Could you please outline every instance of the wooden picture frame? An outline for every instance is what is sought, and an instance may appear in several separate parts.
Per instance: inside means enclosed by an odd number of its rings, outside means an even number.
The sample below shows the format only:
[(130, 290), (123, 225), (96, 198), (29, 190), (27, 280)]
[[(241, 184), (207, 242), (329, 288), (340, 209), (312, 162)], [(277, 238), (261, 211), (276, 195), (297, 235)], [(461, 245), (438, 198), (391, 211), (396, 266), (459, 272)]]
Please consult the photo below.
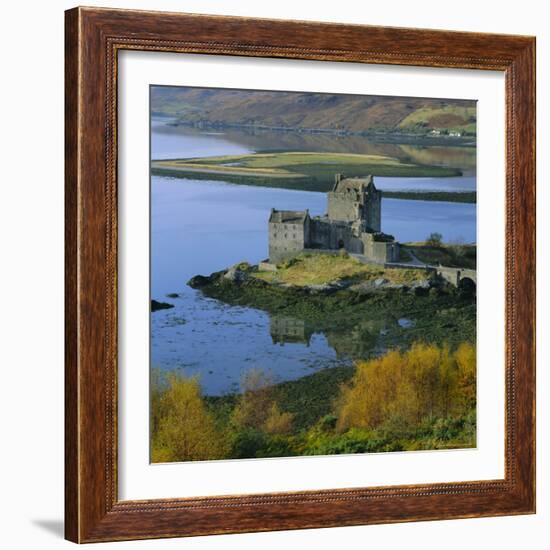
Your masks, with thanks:
[[(66, 538), (76, 543), (290, 529), (535, 513), (535, 41), (534, 37), (397, 28), (85, 8), (66, 11), (66, 168), (66, 388), (65, 392), (66, 482), (65, 510)], [(505, 357), (506, 407), (505, 478), (468, 482), (262, 494), (120, 502), (117, 491), (117, 52), (130, 49), (170, 52), (354, 62), (358, 63), (463, 68), (504, 72), (506, 85), (506, 348)]]

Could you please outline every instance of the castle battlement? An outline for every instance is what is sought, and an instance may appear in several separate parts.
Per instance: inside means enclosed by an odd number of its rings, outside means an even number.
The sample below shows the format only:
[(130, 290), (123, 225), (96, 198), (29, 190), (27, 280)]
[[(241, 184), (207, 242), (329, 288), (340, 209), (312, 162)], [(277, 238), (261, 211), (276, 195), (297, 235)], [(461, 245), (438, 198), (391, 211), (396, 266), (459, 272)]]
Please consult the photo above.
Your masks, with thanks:
[(341, 248), (351, 253), (362, 255), (369, 261), (376, 263), (385, 263), (397, 261), (399, 256), (399, 245), (392, 236), (381, 233), (381, 214), (382, 192), (376, 189), (372, 175), (361, 178), (345, 178), (337, 173), (333, 189), (327, 194), (328, 210), (327, 215), (311, 217), (308, 211), (278, 210), (272, 209), (269, 220), (269, 257), (271, 263), (277, 263), (290, 258), (310, 249), (335, 251)]

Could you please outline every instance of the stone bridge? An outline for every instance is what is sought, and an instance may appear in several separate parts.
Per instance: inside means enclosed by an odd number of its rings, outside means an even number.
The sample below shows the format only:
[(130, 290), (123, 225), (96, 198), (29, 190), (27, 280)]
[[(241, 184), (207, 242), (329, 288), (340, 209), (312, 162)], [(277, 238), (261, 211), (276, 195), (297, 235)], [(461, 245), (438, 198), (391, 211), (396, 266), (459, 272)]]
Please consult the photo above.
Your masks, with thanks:
[[(421, 262), (415, 258), (415, 262), (403, 263), (394, 262), (390, 263), (384, 263), (385, 267), (408, 269), (412, 268), (419, 269), (423, 269), (429, 273), (435, 273), (456, 287), (459, 287), (461, 280), (465, 282), (470, 281), (477, 287), (477, 275), (476, 270), (461, 268), (449, 267), (426, 264)], [(363, 259), (359, 255), (352, 255), (364, 263), (373, 263)]]
[(477, 277), (476, 270), (461, 268), (445, 267), (441, 266), (435, 267), (437, 274), (446, 280), (453, 285), (457, 287), (460, 285), (461, 281), (469, 280), (477, 286)]

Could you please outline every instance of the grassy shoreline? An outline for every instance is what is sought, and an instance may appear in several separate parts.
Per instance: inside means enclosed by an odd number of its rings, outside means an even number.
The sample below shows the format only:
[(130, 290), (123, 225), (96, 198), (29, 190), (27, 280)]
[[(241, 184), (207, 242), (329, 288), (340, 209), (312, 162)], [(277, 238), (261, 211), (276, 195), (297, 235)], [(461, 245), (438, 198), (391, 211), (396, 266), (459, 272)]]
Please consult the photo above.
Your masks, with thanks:
[(474, 204), (477, 202), (477, 194), (475, 191), (469, 192), (465, 192), (459, 191), (455, 192), (445, 191), (382, 191), (383, 198), (389, 198), (403, 200), (414, 200), (436, 202), (448, 202)]
[(217, 179), (232, 183), (326, 192), (332, 189), (335, 173), (344, 173), (348, 177), (356, 177), (368, 174), (389, 177), (449, 177), (461, 175), (460, 170), (436, 166), (421, 165), (402, 162), (396, 158), (377, 155), (367, 155), (335, 153), (284, 152), (260, 153), (201, 158), (152, 160), (151, 164), (152, 174), (191, 179)]

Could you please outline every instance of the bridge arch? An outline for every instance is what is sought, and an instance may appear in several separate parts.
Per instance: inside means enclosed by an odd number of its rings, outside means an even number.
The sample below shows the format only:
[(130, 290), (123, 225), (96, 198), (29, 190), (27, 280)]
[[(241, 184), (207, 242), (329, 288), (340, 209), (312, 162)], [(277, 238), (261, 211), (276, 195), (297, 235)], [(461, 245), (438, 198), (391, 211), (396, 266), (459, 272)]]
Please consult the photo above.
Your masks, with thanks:
[(451, 284), (456, 287), (461, 287), (461, 281), (468, 281), (463, 284), (471, 285), (475, 288), (477, 285), (477, 275), (475, 270), (462, 268), (458, 268), (439, 266), (436, 269), (438, 275), (449, 282)]

